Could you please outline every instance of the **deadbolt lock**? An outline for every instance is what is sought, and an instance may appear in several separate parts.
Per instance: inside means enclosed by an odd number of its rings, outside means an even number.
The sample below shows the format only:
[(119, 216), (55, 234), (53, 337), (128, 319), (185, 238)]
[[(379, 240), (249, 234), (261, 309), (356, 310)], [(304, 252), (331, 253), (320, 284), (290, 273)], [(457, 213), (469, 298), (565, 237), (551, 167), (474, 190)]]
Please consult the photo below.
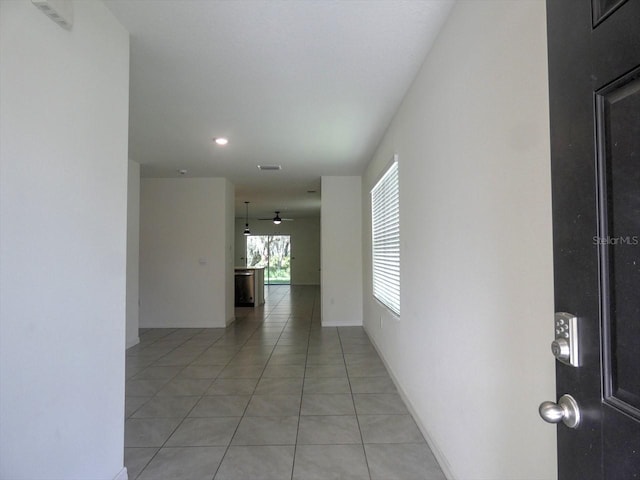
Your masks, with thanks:
[(562, 361), (566, 361), (570, 360), (571, 355), (570, 354), (570, 346), (568, 340), (563, 338), (561, 338), (553, 341), (551, 345), (551, 349), (553, 354), (557, 359)]
[(554, 319), (555, 337), (551, 345), (551, 351), (558, 361), (578, 368), (579, 364), (578, 337), (578, 318), (574, 315), (564, 312), (557, 312)]

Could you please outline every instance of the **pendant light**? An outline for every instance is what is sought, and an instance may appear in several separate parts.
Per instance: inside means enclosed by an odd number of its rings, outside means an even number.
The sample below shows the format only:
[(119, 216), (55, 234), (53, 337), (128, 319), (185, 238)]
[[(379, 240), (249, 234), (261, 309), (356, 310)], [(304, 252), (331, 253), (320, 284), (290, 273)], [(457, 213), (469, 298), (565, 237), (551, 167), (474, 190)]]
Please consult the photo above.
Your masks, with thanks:
[(243, 232), (244, 235), (247, 236), (251, 234), (248, 223), (248, 206), (249, 202), (247, 201), (245, 201), (246, 210), (246, 214), (245, 221), (246, 219), (245, 228)]

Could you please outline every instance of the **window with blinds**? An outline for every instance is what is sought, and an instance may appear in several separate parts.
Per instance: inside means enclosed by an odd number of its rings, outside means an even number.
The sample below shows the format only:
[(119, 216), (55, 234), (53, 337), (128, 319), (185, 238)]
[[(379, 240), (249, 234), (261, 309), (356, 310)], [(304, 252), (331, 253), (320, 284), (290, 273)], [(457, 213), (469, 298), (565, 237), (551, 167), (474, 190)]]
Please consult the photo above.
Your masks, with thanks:
[(373, 284), (373, 296), (397, 315), (400, 316), (400, 239), (399, 184), (397, 155), (393, 162), (371, 191), (372, 217)]

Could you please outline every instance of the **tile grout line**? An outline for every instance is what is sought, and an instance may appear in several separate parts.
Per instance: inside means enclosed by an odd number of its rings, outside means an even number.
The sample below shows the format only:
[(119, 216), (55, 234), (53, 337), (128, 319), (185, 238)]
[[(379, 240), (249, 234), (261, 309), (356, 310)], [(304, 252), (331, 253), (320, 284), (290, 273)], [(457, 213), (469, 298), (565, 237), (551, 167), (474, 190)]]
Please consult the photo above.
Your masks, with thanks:
[(300, 396), (300, 405), (298, 415), (298, 419), (296, 431), (296, 436), (294, 444), (293, 459), (291, 471), (291, 480), (293, 480), (295, 468), (295, 462), (297, 450), (298, 443), (298, 439), (300, 427), (302, 404), (304, 396), (304, 387), (306, 376), (306, 367), (307, 369), (311, 333), (313, 325), (313, 314), (315, 309), (316, 301), (316, 297), (314, 294), (314, 297), (309, 320), (309, 326), (307, 336), (307, 342), (303, 375), (302, 380), (302, 384)]
[[(252, 394), (249, 395), (249, 400), (246, 405), (233, 433), (216, 469), (210, 480), (214, 480), (220, 470), (220, 468), (232, 445), (233, 440), (236, 434), (243, 419), (244, 419), (249, 406), (254, 395), (257, 387), (264, 374), (264, 370), (265, 370), (269, 360), (273, 354), (273, 348), (268, 360), (263, 369), (261, 375), (258, 379), (255, 386), (254, 386)], [(253, 330), (252, 335), (257, 331), (259, 326), (265, 323), (263, 318), (259, 323), (257, 327)], [(250, 336), (243, 344), (243, 348), (249, 340)], [(229, 362), (229, 363), (233, 360), (234, 356)], [(268, 313), (266, 319), (269, 315)], [(236, 355), (240, 353), (239, 351)]]
[(369, 478), (371, 480), (371, 472), (365, 446), (364, 440), (360, 423), (360, 419), (356, 408), (354, 395), (353, 390), (351, 384), (351, 380), (348, 369), (346, 364), (346, 360), (343, 348), (342, 337), (338, 326), (338, 336), (342, 353), (343, 361), (351, 395), (355, 415), (359, 433), (360, 435), (361, 443), (366, 465)]

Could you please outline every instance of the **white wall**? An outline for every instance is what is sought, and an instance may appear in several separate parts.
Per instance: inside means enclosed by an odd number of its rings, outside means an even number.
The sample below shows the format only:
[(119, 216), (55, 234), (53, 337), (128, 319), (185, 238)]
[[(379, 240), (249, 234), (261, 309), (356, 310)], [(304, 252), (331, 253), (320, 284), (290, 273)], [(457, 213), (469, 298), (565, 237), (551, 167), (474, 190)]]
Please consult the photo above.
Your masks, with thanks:
[(361, 189), (362, 182), (361, 177), (349, 176), (340, 177), (334, 176), (323, 176), (321, 180), (322, 184), (321, 223), (321, 282), (322, 326), (362, 325), (363, 314), (362, 293), (362, 228), (361, 214), (362, 210)]
[(208, 327), (223, 327), (233, 321), (233, 262), (234, 258), (233, 231), (233, 204), (234, 186), (225, 178), (142, 178), (141, 184), (140, 227), (140, 327), (178, 327), (185, 328)]
[[(544, 1), (458, 1), (363, 177), (363, 208), (364, 310), (365, 328), (376, 344), (451, 478), (462, 480), (556, 479), (555, 428), (541, 421), (536, 410), (541, 401), (555, 397), (553, 358), (549, 350), (553, 317), (553, 290), (545, 10)], [(370, 205), (367, 192), (394, 153), (399, 153), (401, 203), (401, 319), (380, 321), (382, 311), (371, 295)]]
[[(255, 235), (291, 235), (291, 285), (320, 285), (320, 217), (309, 217), (307, 218), (297, 218), (291, 222), (283, 222), (279, 225), (274, 225), (273, 222), (254, 219), (249, 219), (251, 233)], [(245, 266), (246, 238), (243, 234), (245, 219), (236, 218), (235, 223), (235, 266)]]
[(74, 1), (74, 24), (71, 32), (61, 28), (27, 1), (0, 1), (0, 253), (0, 477), (4, 479), (112, 479), (123, 472), (127, 189), (129, 36), (100, 1)]
[(234, 278), (235, 238), (234, 232), (235, 224), (235, 189), (234, 185), (225, 179), (224, 184), (225, 202), (223, 207), (224, 223), (223, 243), (224, 253), (224, 275), (225, 285), (224, 308), (224, 315), (226, 326), (235, 320), (235, 276)]
[(139, 343), (139, 246), (140, 214), (140, 165), (136, 162), (130, 160), (128, 164), (127, 212), (127, 283), (126, 306), (126, 344), (128, 348)]

